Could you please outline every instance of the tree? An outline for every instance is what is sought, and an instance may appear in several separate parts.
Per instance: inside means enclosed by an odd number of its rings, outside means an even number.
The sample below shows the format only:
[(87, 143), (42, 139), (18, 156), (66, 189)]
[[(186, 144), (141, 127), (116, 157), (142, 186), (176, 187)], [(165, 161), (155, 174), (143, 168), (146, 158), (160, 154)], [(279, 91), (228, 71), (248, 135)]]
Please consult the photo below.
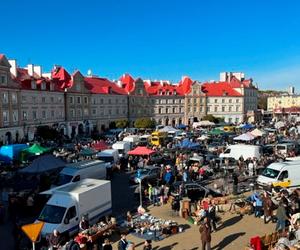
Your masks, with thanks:
[(149, 118), (139, 118), (134, 122), (134, 126), (137, 128), (154, 128), (156, 124), (154, 120), (152, 120)]
[(128, 120), (122, 119), (124, 120), (120, 120), (116, 121), (116, 127), (119, 128), (126, 128), (128, 125)]
[(219, 120), (217, 120), (219, 119), (214, 116), (210, 114), (205, 116), (204, 115), (203, 120), (207, 120), (211, 122), (218, 123)]

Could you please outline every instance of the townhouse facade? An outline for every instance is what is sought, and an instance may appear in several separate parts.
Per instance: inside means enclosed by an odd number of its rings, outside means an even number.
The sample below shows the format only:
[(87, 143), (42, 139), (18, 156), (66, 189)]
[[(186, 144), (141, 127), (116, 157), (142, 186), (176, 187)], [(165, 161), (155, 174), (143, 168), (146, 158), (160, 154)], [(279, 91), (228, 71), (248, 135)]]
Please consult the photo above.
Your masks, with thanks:
[(252, 79), (246, 80), (243, 75), (235, 73), (221, 73), (220, 81), (203, 83), (192, 80), (188, 77), (183, 77), (177, 84), (173, 84), (168, 81), (158, 81), (144, 80), (140, 78), (134, 79), (128, 74), (124, 74), (118, 81), (113, 81), (93, 75), (84, 76), (79, 70), (70, 75), (62, 66), (55, 66), (50, 73), (43, 73), (41, 67), (31, 64), (24, 68), (20, 68), (15, 60), (8, 60), (5, 56), (0, 54), (0, 91), (1, 95), (0, 108), (0, 141), (5, 144), (14, 141), (18, 141), (23, 138), (30, 140), (34, 138), (37, 127), (46, 125), (55, 128), (63, 134), (72, 137), (78, 135), (89, 134), (94, 130), (102, 131), (108, 128), (111, 123), (122, 119), (129, 120), (129, 126), (133, 126), (136, 119), (147, 117), (154, 120), (158, 124), (175, 126), (181, 124), (190, 124), (201, 119), (208, 114), (224, 118), (226, 122), (239, 123), (245, 120), (245, 114), (249, 111), (255, 111), (257, 107), (257, 89), (252, 84)]

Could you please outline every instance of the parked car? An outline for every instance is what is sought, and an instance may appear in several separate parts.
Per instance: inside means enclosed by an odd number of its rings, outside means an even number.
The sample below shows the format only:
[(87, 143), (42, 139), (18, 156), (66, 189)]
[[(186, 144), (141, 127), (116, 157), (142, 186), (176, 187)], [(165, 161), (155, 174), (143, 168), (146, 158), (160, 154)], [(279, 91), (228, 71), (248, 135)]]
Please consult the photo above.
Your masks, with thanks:
[[(130, 177), (130, 183), (134, 184), (138, 184), (139, 182), (138, 178), (139, 179), (142, 180), (142, 183), (148, 182), (156, 184), (157, 181), (160, 175), (161, 169), (160, 167), (154, 166), (147, 166), (142, 169), (140, 169), (134, 172)], [(139, 174), (140, 176), (137, 175)]]
[(161, 154), (156, 152), (154, 153), (149, 156), (149, 162), (150, 166), (152, 164), (160, 164), (164, 163), (164, 156)]

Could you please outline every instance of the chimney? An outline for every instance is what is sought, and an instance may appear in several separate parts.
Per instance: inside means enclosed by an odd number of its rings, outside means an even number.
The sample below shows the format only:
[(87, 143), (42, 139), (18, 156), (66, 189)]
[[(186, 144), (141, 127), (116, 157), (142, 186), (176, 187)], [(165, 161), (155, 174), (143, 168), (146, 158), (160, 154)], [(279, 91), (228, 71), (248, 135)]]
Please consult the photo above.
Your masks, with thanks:
[(42, 70), (41, 66), (34, 66), (33, 71), (34, 69), (34, 73), (38, 75), (40, 78), (42, 75)]
[(32, 64), (28, 64), (27, 66), (27, 70), (29, 75), (32, 76), (34, 75), (34, 65)]
[(163, 86), (164, 86), (164, 84), (162, 80), (160, 80), (160, 85)]
[(121, 88), (123, 87), (122, 83), (119, 79), (116, 83), (117, 86)]
[(16, 60), (12, 59), (13, 60), (8, 60), (11, 66), (10, 69), (11, 74), (15, 77), (17, 76), (17, 67)]

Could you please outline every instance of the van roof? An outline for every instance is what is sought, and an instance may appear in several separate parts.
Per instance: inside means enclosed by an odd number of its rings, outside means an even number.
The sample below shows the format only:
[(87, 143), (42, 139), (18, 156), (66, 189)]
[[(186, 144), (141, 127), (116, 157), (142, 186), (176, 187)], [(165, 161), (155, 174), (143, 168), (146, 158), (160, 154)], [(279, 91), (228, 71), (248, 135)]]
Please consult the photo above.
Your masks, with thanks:
[(114, 154), (112, 153), (119, 152), (115, 149), (106, 149), (108, 150), (104, 150), (100, 152), (97, 154), (98, 156), (101, 155)]
[(55, 192), (59, 192), (68, 193), (78, 194), (83, 193), (96, 187), (109, 183), (111, 181), (103, 180), (99, 180), (86, 178), (78, 182), (73, 182), (63, 186), (55, 190)]
[(246, 147), (250, 147), (254, 148), (261, 147), (257, 145), (253, 145), (239, 144), (232, 144), (234, 145), (229, 145), (228, 148), (230, 147), (231, 148), (235, 148)]
[(289, 162), (278, 162), (272, 163), (267, 167), (275, 170), (279, 170), (279, 171), (283, 169), (284, 167), (286, 168), (295, 167), (295, 165), (300, 165), (300, 161), (293, 161)]
[(68, 164), (64, 167), (66, 168), (73, 169), (83, 169), (91, 167), (97, 164), (104, 163), (104, 161), (98, 160), (86, 160), (88, 161), (83, 161), (75, 163)]

